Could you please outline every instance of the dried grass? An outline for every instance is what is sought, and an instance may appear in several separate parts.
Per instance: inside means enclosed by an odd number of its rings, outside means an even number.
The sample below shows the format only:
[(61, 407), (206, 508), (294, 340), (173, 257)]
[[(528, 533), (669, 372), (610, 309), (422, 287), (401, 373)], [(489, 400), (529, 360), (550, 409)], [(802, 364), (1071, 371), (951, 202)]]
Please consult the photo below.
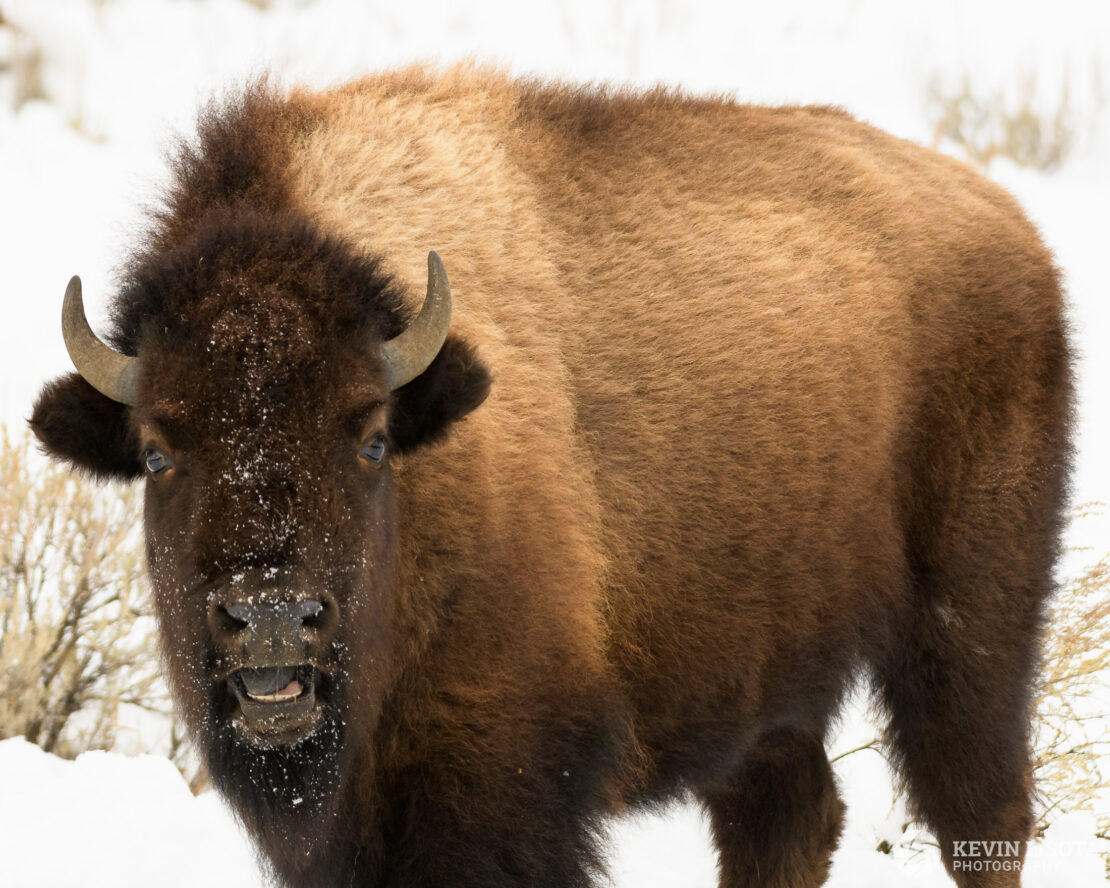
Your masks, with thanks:
[(160, 685), (137, 516), (142, 513), (138, 491), (121, 487), (99, 488), (37, 455), (25, 434), (13, 443), (5, 430), (0, 439), (0, 738), (22, 735), (49, 751), (69, 758), (86, 749), (111, 749), (118, 736), (120, 706), (129, 704), (162, 713), (169, 709)]
[(14, 110), (18, 111), (22, 106), (28, 102), (47, 98), (43, 75), (44, 57), (41, 44), (35, 35), (4, 18), (0, 10), (0, 27), (10, 30), (12, 38), (10, 56), (7, 61), (6, 69), (12, 78), (11, 102)]
[(959, 147), (970, 162), (985, 168), (995, 157), (1005, 157), (1022, 166), (1052, 172), (1062, 166), (1076, 145), (1079, 134), (1079, 122), (1071, 106), (1070, 91), (1066, 82), (1061, 88), (1060, 94), (1047, 104), (1040, 102), (1036, 76), (1029, 74), (1019, 78), (1016, 97), (999, 88), (989, 93), (973, 88), (966, 74), (954, 90), (939, 77), (934, 77), (928, 88), (927, 99), (928, 112), (934, 126), (934, 149), (947, 140)]
[[(1057, 815), (1066, 811), (1093, 811), (1098, 818), (1101, 838), (1110, 837), (1110, 776), (1105, 769), (1110, 747), (1110, 553), (1065, 583), (1054, 600), (1049, 615), (1042, 670), (1036, 692), (1035, 777), (1043, 805), (1038, 827), (1043, 832)], [(1104, 504), (1093, 503), (1076, 509), (1073, 519), (1082, 520)]]

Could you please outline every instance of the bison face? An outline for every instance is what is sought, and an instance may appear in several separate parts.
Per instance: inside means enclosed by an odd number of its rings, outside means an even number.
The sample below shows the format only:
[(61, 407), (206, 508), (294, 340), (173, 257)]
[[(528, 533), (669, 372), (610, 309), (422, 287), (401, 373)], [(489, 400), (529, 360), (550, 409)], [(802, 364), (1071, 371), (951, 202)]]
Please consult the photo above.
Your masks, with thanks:
[(308, 377), (228, 386), (223, 393), (208, 385), (187, 402), (207, 405), (184, 421), (164, 411), (168, 399), (152, 392), (151, 407), (140, 407), (139, 437), (148, 484), (145, 502), (148, 560), (175, 686), (197, 733), (210, 745), (293, 746), (322, 731), (334, 742), (347, 732), (366, 733), (388, 678), (396, 522), (387, 395), (366, 372), (326, 403), (323, 390)]
[[(148, 561), (167, 665), (176, 699), (217, 783), (245, 806), (263, 791), (271, 803), (306, 806), (333, 796), (347, 762), (369, 735), (391, 678), (397, 514), (392, 458), (433, 441), (486, 397), (491, 379), (466, 342), (447, 334), (445, 319), (428, 321), (426, 310), (406, 327), (399, 295), (371, 263), (309, 234), (278, 231), (245, 261), (241, 252), (203, 243), (142, 266), (120, 300), (121, 342), (137, 356), (125, 357), (94, 338), (67, 295), (66, 340), (79, 371), (46, 386), (35, 408), (32, 427), (50, 453), (98, 476), (146, 477), (145, 519)], [(434, 258), (425, 306), (434, 302), (438, 258)]]

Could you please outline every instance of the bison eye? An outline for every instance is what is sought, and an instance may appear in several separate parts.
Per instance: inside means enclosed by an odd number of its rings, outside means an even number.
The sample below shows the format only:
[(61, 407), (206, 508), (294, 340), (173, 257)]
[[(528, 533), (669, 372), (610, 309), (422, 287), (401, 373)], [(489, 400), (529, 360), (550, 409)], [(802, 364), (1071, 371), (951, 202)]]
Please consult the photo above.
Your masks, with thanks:
[(386, 447), (384, 439), (380, 436), (365, 439), (358, 452), (360, 458), (374, 464), (380, 464), (384, 456)]
[(167, 470), (173, 467), (173, 462), (171, 458), (162, 451), (156, 448), (149, 448), (144, 455), (144, 463), (147, 470), (152, 476), (157, 476), (162, 474)]

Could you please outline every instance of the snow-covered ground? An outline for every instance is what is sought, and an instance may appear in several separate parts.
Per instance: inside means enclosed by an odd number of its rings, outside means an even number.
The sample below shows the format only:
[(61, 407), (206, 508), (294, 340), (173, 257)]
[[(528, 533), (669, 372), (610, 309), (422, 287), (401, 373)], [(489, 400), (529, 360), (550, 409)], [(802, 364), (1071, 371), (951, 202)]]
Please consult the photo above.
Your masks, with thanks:
[[(1062, 170), (1046, 175), (996, 159), (988, 172), (1017, 193), (1057, 254), (1071, 293), (1081, 397), (1076, 502), (1110, 498), (1110, 413), (1105, 409), (1110, 370), (1110, 296), (1104, 258), (1110, 238), (1110, 6), (1102, 0), (1059, 0), (1051, 5), (1015, 0), (781, 0), (776, 4), (682, 0), (494, 0), (466, 5), (446, 0), (412, 0), (404, 4), (348, 0), (1, 0), (0, 53), (0, 417), (10, 425), (23, 421), (40, 382), (69, 368), (58, 328), (60, 297), (69, 274), (81, 273), (94, 326), (143, 205), (154, 199), (164, 151), (175, 132), (186, 130), (197, 104), (227, 83), (268, 68), (283, 81), (322, 84), (412, 60), (447, 62), (466, 56), (560, 79), (679, 84), (696, 91), (727, 91), (749, 101), (833, 103), (899, 135), (929, 144), (935, 136), (926, 101), (931, 83), (953, 93), (966, 76), (978, 95), (1013, 104), (1028, 87), (1034, 109), (1049, 115), (1066, 97), (1078, 144)], [(213, 793), (193, 798), (165, 759), (93, 753), (65, 763), (18, 739), (0, 742), (0, 886), (18, 888), (178, 885), (241, 886), (261, 884), (249, 847)], [(830, 884), (836, 886), (948, 886), (935, 850), (876, 852), (882, 839), (897, 845), (906, 813), (895, 803), (883, 760), (868, 750), (836, 763), (850, 815)], [(716, 880), (705, 826), (692, 808), (677, 807), (670, 816), (621, 822), (613, 828), (613, 883), (620, 888), (709, 888)], [(1105, 882), (1091, 815), (1078, 811), (1058, 820), (1029, 856), (1027, 886), (1093, 886)], [(16, 80), (11, 64), (38, 46), (45, 100), (32, 101), (13, 111)], [(1067, 557), (1067, 575), (1110, 548), (1110, 520), (1083, 521), (1069, 541), (1095, 549)], [(848, 712), (832, 753), (857, 747), (873, 734), (859, 702)]]

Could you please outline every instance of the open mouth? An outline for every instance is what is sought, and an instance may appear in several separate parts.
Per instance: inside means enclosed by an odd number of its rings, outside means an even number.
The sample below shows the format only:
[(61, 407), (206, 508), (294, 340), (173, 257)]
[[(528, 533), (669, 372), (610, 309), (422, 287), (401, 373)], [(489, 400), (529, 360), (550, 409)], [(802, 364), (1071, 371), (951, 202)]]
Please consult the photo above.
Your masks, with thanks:
[(298, 674), (306, 667), (287, 666), (285, 667), (243, 668), (237, 674), (247, 695), (252, 700), (266, 702), (283, 702), (296, 699), (306, 690)]
[(228, 685), (237, 698), (243, 722), (252, 732), (272, 736), (303, 733), (303, 729), (315, 721), (318, 709), (315, 691), (320, 677), (318, 671), (309, 664), (239, 669), (228, 678)]

